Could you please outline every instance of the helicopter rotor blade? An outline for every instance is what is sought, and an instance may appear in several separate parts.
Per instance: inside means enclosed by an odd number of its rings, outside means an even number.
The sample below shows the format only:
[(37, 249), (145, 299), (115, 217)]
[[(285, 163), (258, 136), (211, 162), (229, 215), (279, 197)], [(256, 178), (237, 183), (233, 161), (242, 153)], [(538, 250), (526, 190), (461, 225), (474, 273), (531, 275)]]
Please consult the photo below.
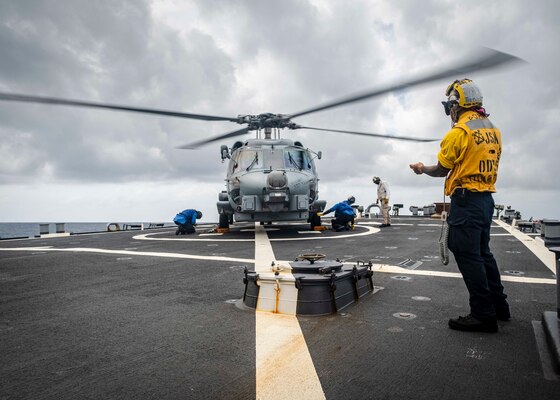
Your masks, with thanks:
[(62, 105), (95, 108), (114, 110), (127, 111), (175, 117), (211, 121), (225, 121), (238, 122), (238, 117), (229, 117), (215, 116), (178, 112), (154, 109), (142, 108), (108, 104), (92, 102), (80, 101), (65, 99), (48, 97), (34, 96), (18, 94), (4, 93), (0, 92), (0, 100), (34, 103), (39, 103), (57, 105)]
[(245, 134), (249, 132), (249, 128), (246, 127), (239, 130), (234, 131), (218, 136), (212, 138), (197, 142), (176, 147), (178, 149), (195, 149), (203, 145), (207, 144), (223, 139), (238, 136)]
[(318, 128), (304, 126), (300, 126), (295, 129), (305, 129), (321, 131), (342, 133), (373, 137), (396, 140), (410, 141), (419, 142), (432, 142), (441, 140), (442, 139), (421, 138), (401, 136), (390, 135), (386, 134), (370, 133), (353, 131), (341, 130), (330, 129)]
[(368, 91), (335, 101), (316, 107), (289, 115), (287, 118), (290, 119), (343, 105), (366, 100), (375, 97), (394, 91), (405, 89), (443, 79), (466, 75), (476, 71), (494, 68), (508, 63), (525, 61), (512, 55), (487, 48), (477, 56), (473, 57), (472, 61), (445, 69), (414, 79), (406, 81), (375, 90)]

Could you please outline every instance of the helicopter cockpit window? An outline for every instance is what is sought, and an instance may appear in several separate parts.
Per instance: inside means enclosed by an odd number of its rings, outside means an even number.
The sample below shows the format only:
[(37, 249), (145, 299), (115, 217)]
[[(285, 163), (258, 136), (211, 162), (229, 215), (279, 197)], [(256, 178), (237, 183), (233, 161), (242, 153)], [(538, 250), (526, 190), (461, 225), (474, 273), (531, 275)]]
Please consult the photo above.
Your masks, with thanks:
[(284, 164), (286, 168), (295, 168), (301, 170), (312, 170), (312, 164), (306, 152), (301, 150), (289, 149), (291, 150), (285, 150), (284, 155)]
[(250, 150), (243, 150), (238, 153), (237, 157), (233, 166), (233, 172), (242, 171), (248, 171), (254, 169), (258, 169), (262, 168), (263, 160), (262, 151)]

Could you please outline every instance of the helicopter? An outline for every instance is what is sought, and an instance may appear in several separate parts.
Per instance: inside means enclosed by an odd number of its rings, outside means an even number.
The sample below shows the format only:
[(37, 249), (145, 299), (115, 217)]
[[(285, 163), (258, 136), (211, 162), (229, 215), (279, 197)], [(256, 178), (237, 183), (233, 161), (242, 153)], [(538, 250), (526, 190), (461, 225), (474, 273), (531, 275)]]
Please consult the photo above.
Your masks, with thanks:
[(220, 193), (217, 205), (219, 217), (219, 229), (228, 229), (235, 215), (235, 221), (257, 221), (261, 223), (269, 223), (280, 220), (289, 221), (309, 220), (313, 227), (319, 225), (317, 219), (310, 220), (310, 217), (324, 210), (327, 201), (318, 199), (318, 176), (313, 159), (321, 159), (322, 153), (305, 148), (301, 142), (280, 138), (279, 130), (271, 128), (265, 128), (263, 137), (235, 142), (230, 151), (226, 144), (221, 146), (221, 160), (230, 159), (227, 171), (226, 190)]
[(274, 221), (309, 221), (312, 228), (321, 224), (317, 214), (324, 210), (327, 201), (318, 199), (318, 175), (314, 161), (322, 158), (322, 152), (305, 148), (300, 141), (282, 138), (280, 133), (284, 129), (295, 130), (302, 129), (332, 132), (404, 141), (427, 142), (439, 140), (433, 139), (313, 127), (296, 124), (292, 119), (313, 113), (369, 99), (392, 92), (407, 89), (438, 80), (465, 75), (476, 71), (494, 68), (520, 59), (514, 56), (491, 49), (486, 49), (477, 56), (470, 57), (470, 62), (453, 66), (403, 82), (356, 94), (312, 108), (290, 114), (263, 113), (256, 115), (249, 114), (233, 117), (206, 115), (92, 102), (0, 92), (0, 100), (93, 108), (134, 112), (207, 121), (228, 121), (247, 126), (240, 129), (207, 139), (176, 147), (180, 149), (194, 149), (221, 140), (244, 135), (252, 131), (256, 132), (256, 138), (236, 142), (230, 147), (223, 145), (219, 148), (222, 162), (229, 160), (226, 175), (226, 189), (218, 194), (217, 208), (219, 216), (219, 228), (226, 231), (233, 222), (250, 222), (270, 223)]

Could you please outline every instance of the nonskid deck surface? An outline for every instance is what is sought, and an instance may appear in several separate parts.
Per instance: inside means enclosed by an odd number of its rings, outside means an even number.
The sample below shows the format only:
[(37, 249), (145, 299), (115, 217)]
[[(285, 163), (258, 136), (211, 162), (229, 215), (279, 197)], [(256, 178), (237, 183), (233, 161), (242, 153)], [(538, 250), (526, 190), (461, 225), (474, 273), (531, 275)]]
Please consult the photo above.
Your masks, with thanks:
[[(2, 354), (0, 398), (172, 398), (248, 399), (253, 398), (407, 398), (424, 399), (443, 398), (466, 399), (498, 396), (510, 399), (557, 398), (560, 382), (541, 359), (533, 326), (544, 311), (556, 310), (555, 274), (527, 245), (528, 237), (521, 240), (499, 225), (493, 225), (491, 246), (501, 269), (513, 316), (512, 322), (501, 322), (498, 334), (466, 333), (448, 329), (447, 319), (468, 313), (468, 296), (452, 256), (448, 266), (441, 265), (437, 251), (442, 222), (428, 218), (395, 217), (390, 228), (379, 229), (379, 220), (361, 220), (355, 230), (343, 233), (309, 231), (307, 224), (233, 225), (230, 234), (214, 234), (209, 226), (199, 226), (196, 235), (176, 236), (173, 229), (117, 232), (0, 242), (0, 332)], [(336, 314), (318, 317), (287, 316), (257, 312), (238, 307), (243, 293), (243, 269), (291, 260), (302, 253), (321, 253), (347, 263), (373, 260), (375, 293)], [(255, 246), (255, 229), (261, 238)]]

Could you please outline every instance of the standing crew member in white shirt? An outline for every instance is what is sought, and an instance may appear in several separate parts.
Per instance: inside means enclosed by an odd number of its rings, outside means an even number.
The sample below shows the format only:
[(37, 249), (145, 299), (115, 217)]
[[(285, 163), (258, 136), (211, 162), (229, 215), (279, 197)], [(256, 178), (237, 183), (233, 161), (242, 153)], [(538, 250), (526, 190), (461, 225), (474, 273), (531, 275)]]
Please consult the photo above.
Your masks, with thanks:
[(378, 185), (377, 192), (377, 197), (376, 204), (379, 204), (382, 213), (383, 219), (383, 223), (379, 226), (382, 228), (391, 226), (390, 211), (389, 201), (390, 193), (388, 185), (385, 181), (381, 181), (379, 177), (375, 176), (373, 179), (373, 182)]

